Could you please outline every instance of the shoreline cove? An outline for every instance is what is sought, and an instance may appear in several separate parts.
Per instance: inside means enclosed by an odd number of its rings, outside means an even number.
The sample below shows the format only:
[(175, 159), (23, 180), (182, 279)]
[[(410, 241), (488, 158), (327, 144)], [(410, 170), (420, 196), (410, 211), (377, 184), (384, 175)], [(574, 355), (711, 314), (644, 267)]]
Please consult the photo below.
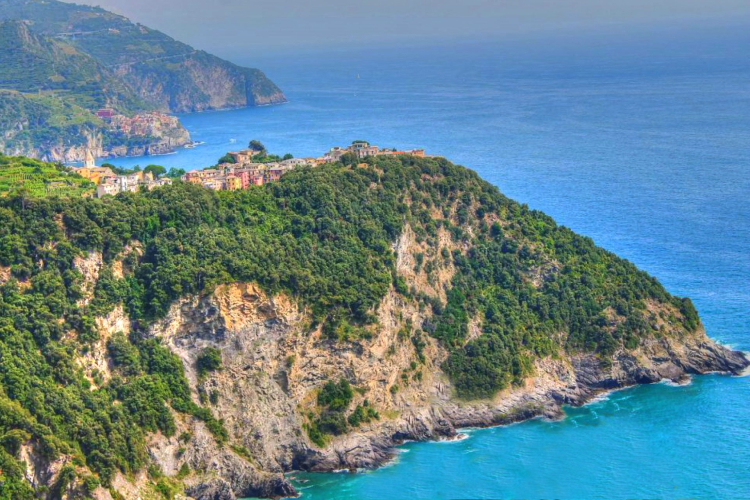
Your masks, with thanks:
[[(647, 383), (633, 383), (611, 388), (596, 390), (589, 393), (578, 403), (560, 405), (553, 397), (548, 402), (548, 406), (538, 408), (536, 412), (530, 414), (518, 415), (513, 420), (496, 423), (488, 423), (484, 420), (479, 420), (473, 424), (454, 428), (452, 433), (446, 434), (438, 434), (421, 439), (391, 440), (380, 460), (366, 467), (346, 468), (331, 470), (297, 470), (291, 471), (285, 474), (302, 474), (311, 472), (322, 473), (333, 473), (366, 474), (399, 464), (399, 455), (412, 450), (402, 450), (401, 447), (410, 443), (441, 444), (448, 444), (459, 443), (473, 437), (470, 432), (510, 427), (536, 420), (541, 420), (551, 422), (563, 422), (571, 417), (565, 408), (577, 409), (594, 406), (599, 403), (605, 403), (609, 401), (611, 396), (641, 387), (652, 385), (665, 385), (672, 389), (682, 388), (690, 386), (694, 377), (703, 377), (711, 375), (721, 377), (732, 377), (738, 375), (731, 370), (714, 370), (700, 373), (683, 373), (675, 380), (668, 378), (656, 379)], [(734, 360), (740, 365), (745, 365), (744, 371), (750, 371), (750, 359), (745, 352), (731, 351), (726, 352), (742, 355), (742, 360)]]

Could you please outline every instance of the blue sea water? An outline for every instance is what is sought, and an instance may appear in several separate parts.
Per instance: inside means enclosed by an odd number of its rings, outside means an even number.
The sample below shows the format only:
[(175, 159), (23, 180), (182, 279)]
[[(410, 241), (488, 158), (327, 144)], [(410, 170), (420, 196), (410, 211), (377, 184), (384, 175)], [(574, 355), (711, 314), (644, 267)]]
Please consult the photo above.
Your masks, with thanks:
[[(348, 49), (247, 61), (260, 65), (284, 88), (291, 102), (282, 106), (187, 115), (182, 120), (203, 146), (168, 156), (120, 160), (121, 165), (157, 163), (191, 169), (209, 165), (229, 150), (240, 148), (250, 139), (261, 139), (273, 152), (318, 157), (331, 146), (362, 138), (383, 146), (405, 148), (422, 147), (474, 169), (508, 195), (545, 212), (658, 277), (673, 293), (693, 297), (711, 336), (738, 349), (750, 350), (750, 27), (749, 23), (721, 29), (646, 29), (636, 34), (368, 50)], [(304, 499), (471, 498), (750, 498), (750, 378), (709, 375), (681, 388), (661, 384), (625, 390), (582, 408), (568, 410), (568, 418), (559, 422), (533, 421), (502, 428), (468, 431), (469, 438), (455, 443), (409, 443), (393, 464), (375, 471), (355, 474), (298, 474)]]

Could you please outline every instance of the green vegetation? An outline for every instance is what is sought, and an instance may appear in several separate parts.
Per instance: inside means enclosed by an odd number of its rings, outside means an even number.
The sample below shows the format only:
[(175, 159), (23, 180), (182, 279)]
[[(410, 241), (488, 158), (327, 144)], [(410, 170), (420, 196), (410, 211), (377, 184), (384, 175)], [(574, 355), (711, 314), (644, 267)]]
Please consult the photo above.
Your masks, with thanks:
[(102, 167), (110, 168), (116, 175), (120, 175), (122, 176), (126, 175), (130, 175), (141, 171), (141, 166), (137, 165), (130, 169), (116, 166), (110, 163), (103, 163)]
[(158, 178), (165, 175), (167, 172), (166, 168), (160, 165), (152, 165), (147, 166), (144, 170), (145, 173), (150, 173), (155, 177), (153, 178)]
[(363, 405), (358, 405), (352, 413), (348, 416), (347, 421), (352, 427), (359, 427), (363, 423), (368, 423), (374, 420), (379, 420), (379, 413), (375, 409), (371, 407), (369, 401), (365, 399)]
[(0, 154), (0, 196), (11, 194), (28, 197), (63, 196), (77, 197), (93, 194), (95, 189), (94, 184), (75, 173), (71, 169), (60, 164), (51, 164), (27, 158), (17, 157), (10, 157)]
[(166, 172), (166, 177), (174, 179), (179, 178), (185, 175), (186, 171), (185, 170), (181, 168), (171, 167), (167, 173)]
[[(51, 81), (68, 85), (89, 86), (88, 96), (95, 99), (98, 107), (102, 107), (98, 96), (117, 90), (113, 97), (134, 96), (147, 106), (178, 112), (185, 112), (208, 108), (212, 97), (208, 90), (195, 76), (195, 70), (202, 70), (207, 74), (218, 72), (229, 74), (234, 86), (231, 101), (224, 105), (262, 104), (280, 94), (279, 88), (257, 69), (240, 67), (175, 40), (163, 33), (132, 22), (126, 18), (97, 7), (83, 6), (51, 0), (43, 2), (29, 2), (25, 0), (1, 0), (0, 5), (0, 20), (28, 20), (32, 22), (28, 28), (41, 39), (35, 45), (53, 44), (61, 48), (54, 53), (77, 61), (84, 58), (96, 62), (101, 70), (95, 70), (91, 64), (63, 65), (56, 58), (55, 72), (48, 75), (39, 59), (34, 59), (35, 64), (23, 66), (13, 65), (13, 69), (21, 70), (14, 79), (13, 73), (5, 73), (0, 62), (0, 75), (7, 76), (4, 81), (18, 81), (12, 88), (19, 90), (37, 82), (47, 87)], [(129, 99), (105, 101), (124, 111)], [(97, 86), (90, 76), (98, 71), (103, 85)], [(115, 70), (126, 65), (128, 70), (124, 76), (115, 76)], [(12, 46), (4, 44), (0, 36), (0, 46), (7, 55)], [(27, 52), (17, 55), (26, 61), (33, 55)], [(72, 72), (68, 71), (68, 67), (79, 68)]]
[(317, 402), (320, 412), (318, 416), (310, 415), (311, 422), (307, 424), (308, 434), (312, 441), (319, 446), (325, 446), (327, 435), (339, 435), (345, 433), (348, 429), (346, 413), (354, 397), (354, 392), (349, 382), (344, 378), (337, 382), (329, 380), (321, 389), (318, 395)]
[[(486, 397), (531, 373), (534, 358), (570, 351), (595, 352), (605, 359), (618, 347), (636, 348), (644, 338), (695, 330), (700, 321), (690, 300), (671, 297), (655, 279), (542, 214), (507, 198), (473, 172), (441, 158), (369, 157), (364, 168), (337, 164), (295, 169), (276, 183), (235, 192), (216, 192), (184, 182), (150, 192), (126, 193), (107, 199), (47, 197), (41, 198), (12, 194), (0, 200), (0, 263), (13, 277), (0, 285), (0, 463), (6, 481), (0, 483), (0, 497), (31, 498), (17, 457), (18, 445), (28, 435), (46, 457), (69, 452), (87, 464), (106, 487), (116, 470), (130, 472), (148, 466), (144, 435), (155, 430), (174, 434), (173, 410), (204, 420), (221, 442), (228, 433), (207, 407), (193, 404), (181, 360), (145, 331), (150, 322), (164, 315), (179, 296), (207, 292), (223, 282), (257, 282), (270, 293), (285, 291), (300, 300), (331, 335), (322, 342), (361, 342), (364, 330), (377, 331), (374, 310), (393, 286), (435, 315), (431, 320), (405, 329), (399, 338), (410, 341), (423, 363), (426, 335), (437, 337), (452, 353), (444, 366), (462, 397)], [(328, 438), (379, 416), (365, 403), (350, 411), (355, 391), (346, 380), (328, 381), (317, 398), (318, 414), (310, 413), (307, 429), (312, 441), (322, 446)], [(457, 269), (447, 303), (408, 287), (397, 271), (393, 245), (408, 222), (419, 242), (428, 242), (421, 267), (424, 274), (452, 261)], [(112, 310), (121, 303), (135, 323), (131, 335), (113, 335), (107, 346), (116, 372), (110, 381), (86, 379), (75, 360), (98, 340), (93, 319)], [(83, 277), (73, 266), (74, 258), (92, 250), (102, 251), (106, 265), (89, 305), (81, 305)], [(144, 252), (126, 257), (127, 276), (116, 278), (111, 265), (135, 239)], [(646, 303), (657, 304), (672, 319), (669, 331), (656, 330)], [(207, 348), (198, 361), (205, 373), (221, 367), (220, 357)], [(468, 321), (478, 319), (483, 335), (468, 341)], [(453, 251), (438, 244), (441, 229), (451, 234)], [(418, 362), (409, 373), (417, 380)]]
[(227, 74), (227, 84), (233, 88), (218, 107), (233, 107), (277, 102), (285, 100), (280, 89), (259, 70), (240, 67), (177, 41), (162, 33), (131, 22), (127, 19), (99, 8), (55, 1), (0, 0), (0, 105), (0, 150), (40, 157), (51, 157), (51, 151), (88, 146), (90, 137), (99, 137), (104, 148), (145, 146), (156, 142), (152, 137), (130, 137), (109, 127), (96, 113), (101, 108), (112, 108), (119, 114), (129, 116), (154, 111), (185, 112), (209, 109), (216, 105), (216, 97), (200, 75)]
[(0, 21), (0, 43), (4, 56), (0, 61), (0, 88), (25, 93), (34, 93), (45, 91), (51, 96), (84, 109), (95, 111), (101, 107), (113, 106), (125, 113), (142, 110), (147, 107), (133, 89), (122, 81), (92, 57), (80, 51), (65, 41), (35, 35), (26, 23), (19, 21)]
[(331, 411), (338, 412), (346, 410), (349, 406), (352, 400), (354, 394), (350, 384), (347, 380), (342, 379), (337, 383), (329, 380), (323, 387), (320, 392), (317, 400), (319, 405)]
[(196, 365), (200, 377), (204, 377), (209, 373), (222, 369), (222, 364), (221, 351), (218, 349), (213, 347), (209, 347), (204, 349), (198, 357)]
[(228, 153), (223, 156), (217, 161), (217, 165), (220, 164), (228, 163), (232, 164), (236, 163), (236, 162), (235, 158), (230, 154)]
[(251, 140), (249, 143), (249, 149), (258, 153), (265, 153), (267, 152), (267, 148), (265, 146), (261, 141), (257, 140)]

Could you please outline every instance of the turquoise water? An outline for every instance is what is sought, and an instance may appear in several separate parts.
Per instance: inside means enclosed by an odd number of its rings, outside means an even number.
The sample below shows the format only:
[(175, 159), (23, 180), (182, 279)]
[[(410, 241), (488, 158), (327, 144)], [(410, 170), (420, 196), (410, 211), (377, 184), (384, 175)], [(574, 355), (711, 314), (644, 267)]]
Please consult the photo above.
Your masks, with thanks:
[[(257, 61), (286, 91), (291, 102), (282, 106), (184, 116), (184, 122), (203, 146), (165, 157), (119, 160), (124, 165), (155, 163), (186, 168), (201, 168), (253, 138), (262, 140), (273, 152), (318, 156), (331, 146), (365, 138), (382, 146), (421, 147), (473, 168), (508, 195), (547, 213), (656, 275), (674, 293), (693, 297), (712, 336), (737, 348), (750, 350), (750, 25), (730, 29), (646, 32), (626, 39), (585, 38), (524, 43), (480, 44), (377, 51), (346, 50)], [(750, 377), (702, 376), (686, 387), (657, 385), (626, 390), (580, 409), (568, 409), (569, 417), (561, 422), (533, 421), (504, 428), (470, 431), (468, 439), (455, 443), (408, 443), (394, 464), (366, 474), (301, 474), (304, 499), (456, 498), (690, 498), (717, 499), (750, 498)]]

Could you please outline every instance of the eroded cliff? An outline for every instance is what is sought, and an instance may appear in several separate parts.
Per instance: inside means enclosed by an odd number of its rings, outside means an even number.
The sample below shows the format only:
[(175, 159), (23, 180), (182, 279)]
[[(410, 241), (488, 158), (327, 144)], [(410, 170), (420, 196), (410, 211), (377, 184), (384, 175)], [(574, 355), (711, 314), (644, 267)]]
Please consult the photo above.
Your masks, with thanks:
[[(185, 463), (193, 473), (185, 478), (186, 491), (197, 499), (292, 496), (295, 490), (281, 473), (296, 470), (328, 471), (377, 467), (393, 457), (395, 446), (406, 440), (452, 439), (462, 427), (501, 425), (536, 417), (561, 418), (563, 404), (580, 405), (605, 392), (633, 385), (669, 380), (681, 383), (694, 374), (710, 372), (739, 373), (749, 364), (743, 355), (720, 346), (707, 337), (703, 329), (679, 337), (648, 338), (637, 350), (620, 350), (606, 361), (592, 354), (566, 353), (537, 360), (532, 374), (522, 385), (506, 389), (489, 399), (470, 401), (458, 398), (448, 376), (440, 368), (450, 353), (434, 339), (425, 335), (419, 348), (414, 341), (415, 327), (435, 320), (420, 304), (390, 289), (377, 308), (377, 319), (370, 338), (343, 343), (326, 338), (308, 310), (286, 294), (270, 295), (255, 283), (232, 283), (222, 285), (209, 295), (185, 298), (172, 305), (167, 316), (150, 327), (147, 335), (159, 337), (182, 359), (196, 403), (207, 403), (223, 420), (230, 434), (229, 446), (220, 446), (202, 422), (178, 416), (178, 434), (170, 439), (157, 434), (149, 443), (150, 455), (166, 475), (177, 476)], [(366, 401), (379, 412), (379, 418), (334, 438), (321, 447), (310, 440), (306, 427), (316, 409), (316, 396), (326, 381), (346, 379), (357, 389), (350, 410)], [(399, 270), (413, 288), (444, 297), (455, 272), (450, 264), (430, 283), (424, 272), (414, 272), (416, 255), (429, 249), (416, 242), (414, 232), (407, 225), (395, 246)], [(131, 331), (120, 307), (97, 322), (103, 343), (86, 358), (101, 373), (108, 373), (105, 342), (114, 333)], [(196, 369), (199, 355), (209, 346), (221, 351), (222, 369), (202, 377)], [(94, 253), (77, 265), (94, 282), (102, 263), (101, 256)], [(441, 244), (453, 250), (461, 247), (446, 233), (440, 233)], [(179, 436), (188, 432), (193, 438), (181, 443)], [(666, 329), (670, 323), (660, 319)]]

